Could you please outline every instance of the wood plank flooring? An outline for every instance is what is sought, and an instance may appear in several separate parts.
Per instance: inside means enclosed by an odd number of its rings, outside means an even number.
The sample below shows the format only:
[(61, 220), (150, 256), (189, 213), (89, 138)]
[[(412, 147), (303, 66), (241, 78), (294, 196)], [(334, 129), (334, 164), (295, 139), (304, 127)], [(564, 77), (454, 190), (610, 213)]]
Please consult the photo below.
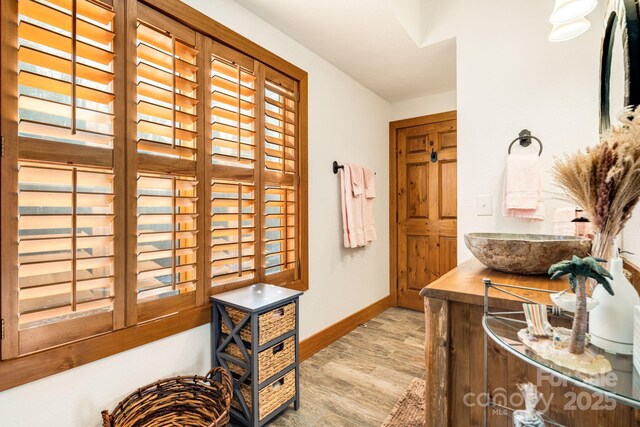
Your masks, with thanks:
[(397, 308), (391, 308), (308, 359), (301, 364), (300, 388), (301, 392), (301, 407), (297, 412), (291, 407), (268, 425), (276, 427), (379, 427), (413, 378), (424, 376), (424, 313)]

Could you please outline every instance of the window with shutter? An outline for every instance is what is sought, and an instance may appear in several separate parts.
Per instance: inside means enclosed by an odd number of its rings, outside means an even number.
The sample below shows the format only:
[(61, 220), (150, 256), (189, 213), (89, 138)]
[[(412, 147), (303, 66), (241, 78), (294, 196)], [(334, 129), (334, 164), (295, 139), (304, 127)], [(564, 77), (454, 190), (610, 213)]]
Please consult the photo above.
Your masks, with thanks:
[[(139, 304), (137, 319), (143, 321), (195, 306), (196, 302), (197, 273), (196, 262), (198, 247), (198, 182), (196, 178), (196, 163), (198, 159), (197, 128), (198, 51), (195, 32), (143, 6), (139, 6), (139, 19), (137, 29), (137, 138), (138, 164), (137, 191), (137, 299)], [(169, 171), (161, 158), (171, 158)], [(174, 164), (178, 164), (179, 174), (174, 173)]]
[(211, 49), (211, 146), (213, 171), (211, 213), (211, 236), (212, 246), (211, 261), (212, 285), (216, 286), (230, 283), (253, 282), (256, 277), (256, 193), (255, 189), (256, 143), (256, 123), (257, 97), (256, 78), (253, 60), (225, 46), (214, 42)]
[(3, 307), (12, 306), (17, 309), (13, 315), (3, 317), (11, 331), (9, 344), (3, 343), (2, 359), (113, 330), (116, 322), (115, 233), (116, 215), (114, 207), (114, 190), (115, 174), (113, 166), (114, 130), (114, 30), (115, 14), (110, 2), (79, 0), (19, 0), (17, 34), (17, 136), (18, 158), (16, 182), (17, 234), (15, 253), (3, 253), (17, 264), (16, 292), (8, 292), (3, 282)]
[(212, 187), (212, 281), (213, 286), (243, 280), (252, 280), (255, 276), (255, 246), (256, 242), (255, 223), (255, 189), (253, 185), (240, 182), (229, 182), (214, 180)]
[(108, 313), (102, 316), (102, 329), (110, 327), (111, 323), (109, 312), (112, 308), (113, 292), (113, 238), (113, 174), (104, 171), (65, 167), (55, 167), (21, 163), (19, 173), (19, 301), (20, 327), (25, 329), (48, 324), (61, 320), (84, 317), (89, 314)]
[(196, 77), (197, 69), (196, 60), (198, 52), (194, 47), (195, 41), (195, 34), (189, 42), (178, 39), (172, 32), (155, 29), (145, 22), (139, 22), (137, 30), (138, 42), (137, 46), (138, 106), (138, 152), (194, 160), (196, 149), (196, 126), (197, 116), (195, 111), (198, 101), (195, 94), (197, 88)]
[(203, 16), (193, 20), (193, 10), (181, 2), (158, 0), (4, 0), (0, 1), (1, 57), (0, 125), (2, 130), (0, 244), (0, 311), (3, 329), (0, 339), (0, 391), (84, 363), (206, 323), (209, 319), (208, 295), (262, 281), (306, 290), (306, 72)]
[(264, 230), (264, 263), (266, 280), (270, 282), (285, 282), (298, 279), (298, 248), (299, 244), (298, 227), (298, 191), (299, 187), (298, 154), (298, 93), (297, 82), (270, 68), (266, 68), (264, 84), (264, 202), (263, 226)]
[(219, 164), (253, 168), (255, 160), (256, 136), (256, 78), (253, 71), (253, 61), (219, 44), (214, 44), (214, 51), (211, 64), (212, 140), (212, 164)]
[(107, 5), (87, 0), (19, 0), (19, 41), (19, 136), (101, 147), (111, 147), (113, 143), (113, 104), (114, 96), (112, 84), (114, 77), (112, 66), (114, 55), (112, 47), (114, 13)]
[(197, 182), (192, 178), (151, 175), (141, 175), (138, 179), (138, 299), (142, 301), (163, 296), (194, 291), (196, 286), (195, 257), (197, 247), (196, 238), (197, 198), (195, 192)]
[(297, 243), (296, 236), (296, 192), (294, 187), (282, 186), (268, 186), (265, 190), (265, 209), (264, 213), (265, 221), (265, 272), (267, 276), (287, 270), (292, 270), (296, 268), (296, 247)]

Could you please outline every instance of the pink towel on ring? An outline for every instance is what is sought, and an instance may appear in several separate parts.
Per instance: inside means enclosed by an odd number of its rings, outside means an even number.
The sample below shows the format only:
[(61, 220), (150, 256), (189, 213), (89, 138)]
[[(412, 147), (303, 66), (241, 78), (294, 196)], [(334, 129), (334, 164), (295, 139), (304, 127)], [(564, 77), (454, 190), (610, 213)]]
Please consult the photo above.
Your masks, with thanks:
[(541, 221), (544, 220), (544, 205), (542, 199), (542, 189), (539, 158), (536, 152), (531, 154), (517, 154), (509, 155), (507, 159), (507, 167), (504, 188), (503, 215), (508, 216)]

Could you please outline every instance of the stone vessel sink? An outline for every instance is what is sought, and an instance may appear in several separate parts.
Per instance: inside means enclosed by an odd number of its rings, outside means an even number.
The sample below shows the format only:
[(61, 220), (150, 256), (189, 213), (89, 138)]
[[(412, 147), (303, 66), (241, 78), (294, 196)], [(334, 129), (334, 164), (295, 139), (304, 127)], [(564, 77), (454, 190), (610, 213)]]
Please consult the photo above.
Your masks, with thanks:
[(464, 236), (465, 244), (477, 259), (487, 266), (496, 270), (509, 273), (524, 274), (547, 274), (549, 267), (557, 262), (568, 259), (575, 255), (581, 258), (587, 256), (591, 248), (591, 240), (574, 236), (565, 236), (530, 234), (478, 233), (469, 233)]

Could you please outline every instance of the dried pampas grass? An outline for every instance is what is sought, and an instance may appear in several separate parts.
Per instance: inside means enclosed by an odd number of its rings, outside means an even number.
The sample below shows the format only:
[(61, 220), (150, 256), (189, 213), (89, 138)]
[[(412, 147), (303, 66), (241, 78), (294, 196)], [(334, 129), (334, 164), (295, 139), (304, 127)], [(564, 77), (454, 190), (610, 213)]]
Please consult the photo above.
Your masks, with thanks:
[(602, 135), (600, 143), (594, 147), (557, 159), (552, 169), (553, 178), (562, 189), (567, 200), (583, 209), (586, 215), (592, 222), (597, 234), (592, 251), (592, 255), (609, 259), (611, 243), (624, 227), (640, 197), (640, 110), (629, 107), (620, 114), (620, 126), (615, 126)]

